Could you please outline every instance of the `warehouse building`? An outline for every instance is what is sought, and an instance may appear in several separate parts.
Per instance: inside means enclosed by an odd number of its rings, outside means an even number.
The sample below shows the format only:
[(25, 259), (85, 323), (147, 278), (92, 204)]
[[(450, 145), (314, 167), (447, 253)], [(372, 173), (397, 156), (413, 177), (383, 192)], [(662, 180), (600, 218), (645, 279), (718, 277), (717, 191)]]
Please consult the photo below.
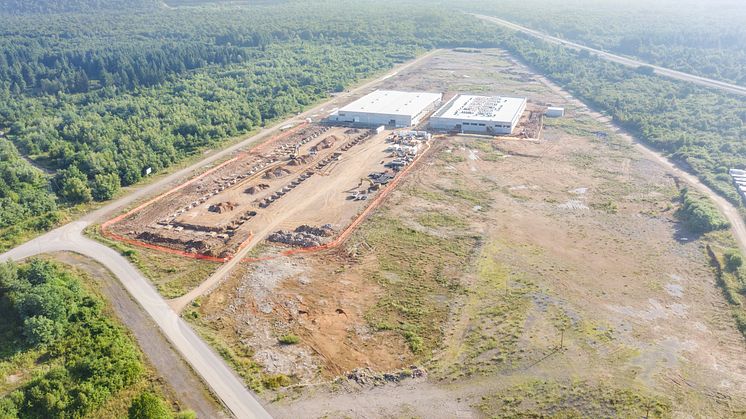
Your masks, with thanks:
[(504, 134), (512, 134), (526, 108), (527, 102), (526, 98), (501, 97), (497, 96), (492, 97), (465, 95), (458, 95), (442, 106), (430, 119), (430, 128), (435, 130), (471, 133)]
[(398, 128), (414, 126), (420, 123), (423, 118), (439, 104), (442, 99), (442, 94), (438, 93), (391, 91), (386, 90), (377, 90), (333, 112), (328, 119), (333, 122), (349, 123), (357, 125), (372, 126), (379, 126), (384, 125)]

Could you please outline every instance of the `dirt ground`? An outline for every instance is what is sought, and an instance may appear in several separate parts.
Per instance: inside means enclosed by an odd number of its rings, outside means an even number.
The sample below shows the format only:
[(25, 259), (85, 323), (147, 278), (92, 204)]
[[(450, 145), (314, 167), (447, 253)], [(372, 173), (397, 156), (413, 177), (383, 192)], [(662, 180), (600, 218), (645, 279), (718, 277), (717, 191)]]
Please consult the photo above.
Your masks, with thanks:
[[(478, 53), (442, 52), (424, 65), (385, 80), (379, 88), (528, 96), (532, 104), (566, 106), (566, 118), (547, 119), (541, 140), (496, 139), (468, 136), (440, 139), (420, 164), (341, 250), (277, 258), (241, 266), (227, 281), (188, 311), (202, 332), (260, 370), (289, 377), (295, 386), (268, 394), (276, 417), (466, 417), (538, 415), (649, 417), (742, 417), (746, 412), (746, 345), (734, 324), (706, 257), (702, 240), (682, 229), (675, 219), (677, 184), (659, 165), (645, 158), (587, 111), (497, 50)], [(279, 248), (267, 244), (254, 252), (258, 256), (277, 255)], [(427, 377), (409, 378), (412, 364), (428, 370)], [(359, 368), (370, 368), (365, 374), (345, 374)], [(280, 343), (291, 334), (298, 343)]]
[(281, 138), (263, 144), (206, 176), (198, 178), (180, 189), (131, 214), (112, 226), (112, 231), (129, 239), (191, 253), (215, 257), (231, 256), (240, 246), (255, 237), (260, 241), (275, 229), (293, 230), (302, 224), (317, 227), (328, 225), (332, 231), (341, 231), (371, 201), (349, 199), (349, 193), (362, 186), (373, 186), (368, 177), (372, 172), (396, 174), (386, 166), (395, 158), (387, 141), (391, 136), (391, 130), (379, 134), (363, 129), (324, 126), (311, 124), (288, 132)]

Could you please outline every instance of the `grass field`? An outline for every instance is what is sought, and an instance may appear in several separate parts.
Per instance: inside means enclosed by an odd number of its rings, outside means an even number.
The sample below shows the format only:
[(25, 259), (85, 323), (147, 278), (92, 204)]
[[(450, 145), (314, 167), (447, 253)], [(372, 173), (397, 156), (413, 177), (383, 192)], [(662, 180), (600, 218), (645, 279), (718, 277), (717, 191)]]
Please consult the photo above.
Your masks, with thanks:
[(168, 299), (180, 297), (201, 283), (218, 267), (220, 263), (177, 256), (167, 253), (142, 247), (131, 246), (121, 242), (110, 240), (100, 234), (100, 228), (96, 226), (88, 229), (86, 233), (90, 236), (113, 248), (129, 259), (148, 279), (152, 281), (156, 288), (163, 297)]

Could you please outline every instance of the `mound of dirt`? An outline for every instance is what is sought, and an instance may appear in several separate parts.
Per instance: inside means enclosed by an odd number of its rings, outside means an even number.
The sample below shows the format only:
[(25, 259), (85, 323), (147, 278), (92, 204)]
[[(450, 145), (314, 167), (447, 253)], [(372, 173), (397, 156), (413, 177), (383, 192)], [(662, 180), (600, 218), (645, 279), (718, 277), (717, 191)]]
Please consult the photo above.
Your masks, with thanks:
[(232, 202), (222, 202), (220, 203), (211, 205), (208, 209), (211, 212), (220, 213), (224, 213), (232, 211), (236, 208), (237, 204)]
[(291, 172), (290, 171), (282, 167), (278, 167), (274, 169), (267, 170), (264, 175), (264, 178), (268, 179), (272, 179), (282, 177), (287, 175)]

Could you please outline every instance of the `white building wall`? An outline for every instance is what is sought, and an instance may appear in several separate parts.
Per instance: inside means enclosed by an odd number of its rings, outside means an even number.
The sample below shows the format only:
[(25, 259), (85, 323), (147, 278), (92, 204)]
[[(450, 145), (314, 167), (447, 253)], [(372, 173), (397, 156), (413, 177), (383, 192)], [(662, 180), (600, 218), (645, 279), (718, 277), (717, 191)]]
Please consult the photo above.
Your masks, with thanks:
[(399, 128), (414, 126), (420, 123), (423, 118), (437, 107), (442, 99), (442, 93), (421, 93), (386, 91), (376, 91), (342, 108), (337, 110), (328, 117), (330, 121), (356, 124), (377, 127), (381, 125), (392, 126)]
[[(456, 117), (445, 117), (431, 116), (429, 123), (430, 128), (435, 130), (452, 131), (459, 130), (466, 133), (480, 133), (508, 135), (512, 134), (519, 122), (527, 106), (527, 102), (525, 99), (519, 107), (513, 117), (510, 121), (502, 121), (471, 119), (464, 119)], [(449, 106), (457, 98), (454, 98), (441, 108)]]
[(513, 121), (507, 122), (500, 122), (473, 120), (465, 120), (453, 118), (430, 118), (430, 127), (435, 130), (452, 131), (458, 130), (459, 125), (461, 132), (479, 133), (502, 134), (508, 135), (512, 133), (520, 119), (520, 115)]
[(341, 112), (331, 117), (334, 121), (373, 126), (382, 126), (380, 125), (390, 126), (392, 119), (394, 122), (394, 126), (398, 128), (412, 126), (412, 120), (410, 116), (396, 115), (375, 114), (347, 111), (349, 112)]

